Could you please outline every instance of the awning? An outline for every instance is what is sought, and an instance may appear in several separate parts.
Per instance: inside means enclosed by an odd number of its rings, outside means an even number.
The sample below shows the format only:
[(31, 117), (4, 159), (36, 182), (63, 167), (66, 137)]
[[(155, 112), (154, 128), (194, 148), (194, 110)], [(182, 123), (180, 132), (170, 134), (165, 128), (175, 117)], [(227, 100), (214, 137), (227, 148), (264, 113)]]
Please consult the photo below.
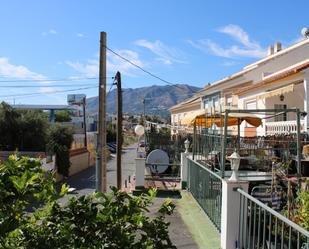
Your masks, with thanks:
[(196, 117), (201, 115), (205, 115), (206, 111), (204, 109), (200, 109), (200, 110), (193, 111), (187, 114), (186, 115), (181, 121), (181, 125), (187, 125), (187, 126), (191, 124), (191, 121), (195, 119)]
[(258, 96), (257, 95), (257, 100), (262, 99), (271, 98), (269, 97), (279, 96), (283, 94), (293, 92), (294, 90), (294, 84), (292, 84), (281, 88), (270, 91)]
[[(199, 115), (192, 119), (191, 120), (190, 124), (194, 126), (210, 127), (214, 124), (219, 127), (224, 126), (225, 115), (223, 113), (221, 116), (217, 114), (215, 115), (210, 115), (206, 116), (204, 112), (203, 114)], [(240, 124), (244, 121), (248, 122), (251, 125), (257, 127), (261, 125), (262, 123), (261, 118), (253, 114), (241, 113), (229, 113), (228, 116), (228, 122), (227, 126), (232, 126)]]

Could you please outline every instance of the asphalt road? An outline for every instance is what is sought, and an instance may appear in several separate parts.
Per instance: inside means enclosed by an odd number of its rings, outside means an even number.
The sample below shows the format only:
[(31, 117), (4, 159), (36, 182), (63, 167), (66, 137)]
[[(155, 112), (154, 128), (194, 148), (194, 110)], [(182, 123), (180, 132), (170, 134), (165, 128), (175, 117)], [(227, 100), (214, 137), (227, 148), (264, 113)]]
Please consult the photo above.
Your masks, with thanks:
[[(74, 175), (69, 177), (66, 181), (70, 187), (76, 190), (68, 195), (83, 195), (91, 193), (95, 190), (95, 164), (87, 169)], [(135, 174), (135, 166), (136, 150), (137, 144), (133, 144), (123, 149), (122, 160), (122, 185), (124, 185), (125, 180), (128, 180), (128, 177)], [(109, 191), (111, 186), (117, 186), (116, 171), (116, 157), (112, 157), (107, 163), (107, 185)]]

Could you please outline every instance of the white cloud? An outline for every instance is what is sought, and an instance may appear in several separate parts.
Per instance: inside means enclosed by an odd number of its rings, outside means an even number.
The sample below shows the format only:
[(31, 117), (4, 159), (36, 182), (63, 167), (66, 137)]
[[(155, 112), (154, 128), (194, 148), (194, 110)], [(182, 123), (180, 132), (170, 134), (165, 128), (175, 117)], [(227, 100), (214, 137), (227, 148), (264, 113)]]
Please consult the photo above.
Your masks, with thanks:
[(158, 56), (160, 56), (156, 59), (166, 64), (179, 63), (186, 63), (178, 58), (183, 54), (178, 50), (174, 48), (168, 46), (161, 42), (162, 41), (156, 40), (155, 42), (151, 42), (144, 39), (143, 39), (135, 41), (136, 46), (137, 45), (148, 49)]
[(45, 80), (46, 78), (44, 75), (36, 73), (30, 70), (26, 67), (22, 65), (15, 65), (10, 63), (8, 58), (2, 57), (0, 57), (0, 75), (2, 75), (9, 78), (26, 79), (41, 80)]
[(260, 45), (256, 42), (255, 41), (251, 41), (248, 34), (240, 27), (237, 25), (229, 24), (229, 25), (219, 28), (218, 31), (219, 32), (226, 34), (230, 36), (242, 44), (247, 48), (258, 49), (260, 49)]
[[(118, 71), (124, 74), (130, 76), (134, 76), (134, 71), (136, 71), (136, 67), (110, 52), (107, 52), (107, 72), (110, 74), (114, 74)], [(68, 65), (78, 72), (88, 77), (97, 77), (99, 73), (99, 59), (88, 59), (86, 63), (74, 62), (70, 61), (66, 61), (67, 66)], [(131, 50), (115, 50), (115, 52), (139, 66), (142, 67), (144, 66), (143, 62), (139, 59), (139, 54)]]
[(77, 33), (76, 36), (82, 38), (80, 37), (84, 37), (84, 34), (82, 33)]
[(196, 42), (190, 40), (189, 42), (192, 46), (201, 50), (205, 52), (210, 52), (218, 56), (228, 58), (247, 57), (256, 58), (260, 58), (266, 56), (266, 49), (261, 47), (259, 43), (252, 41), (247, 33), (240, 27), (236, 25), (232, 24), (225, 26), (218, 29), (218, 32), (223, 33), (229, 36), (239, 42), (242, 46), (235, 45), (225, 48), (209, 39), (203, 39)]
[(90, 60), (88, 60), (87, 63), (84, 64), (79, 62), (66, 61), (66, 64), (70, 66), (75, 70), (82, 74), (88, 76), (86, 77), (91, 77), (98, 76), (98, 72), (99, 62), (97, 61), (94, 62)]
[(42, 34), (41, 32), (42, 36), (53, 35), (59, 34), (58, 33), (56, 30), (52, 29), (50, 29), (50, 30), (42, 32)]

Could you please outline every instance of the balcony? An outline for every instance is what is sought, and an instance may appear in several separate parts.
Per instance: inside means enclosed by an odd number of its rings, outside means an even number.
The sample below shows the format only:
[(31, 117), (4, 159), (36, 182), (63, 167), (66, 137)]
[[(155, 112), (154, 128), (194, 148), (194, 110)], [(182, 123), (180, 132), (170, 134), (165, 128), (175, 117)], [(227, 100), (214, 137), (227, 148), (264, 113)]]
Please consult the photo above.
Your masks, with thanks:
[[(297, 124), (296, 120), (292, 120), (293, 121), (270, 122), (266, 122), (265, 125), (265, 131), (266, 135), (288, 134), (298, 133), (297, 132)], [(305, 124), (304, 120), (302, 120), (300, 121), (301, 125), (300, 130), (301, 132), (305, 132)]]

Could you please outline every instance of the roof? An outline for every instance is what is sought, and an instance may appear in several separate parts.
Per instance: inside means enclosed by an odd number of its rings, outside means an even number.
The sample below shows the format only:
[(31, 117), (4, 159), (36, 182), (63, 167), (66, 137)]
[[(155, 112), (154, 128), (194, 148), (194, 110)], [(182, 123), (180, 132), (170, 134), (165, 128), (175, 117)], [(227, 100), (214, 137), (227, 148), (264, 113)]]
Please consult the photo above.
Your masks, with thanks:
[(284, 79), (284, 78), (292, 76), (300, 72), (309, 67), (309, 59), (308, 59), (292, 66), (279, 71), (266, 77), (264, 77), (264, 79), (254, 84), (244, 88), (241, 90), (235, 93), (235, 94), (240, 95), (245, 93), (251, 90), (268, 84), (278, 80)]
[(170, 111), (183, 107), (183, 106), (199, 102), (200, 96), (194, 96), (190, 98), (171, 107), (172, 108), (169, 108)]
[(213, 82), (212, 84), (205, 86), (205, 87), (202, 91), (210, 90), (212, 88), (228, 81), (240, 77), (246, 73), (253, 70), (253, 69), (257, 68), (260, 64), (268, 62), (270, 60), (287, 53), (294, 49), (306, 44), (309, 43), (309, 39), (304, 39), (286, 48), (282, 49), (282, 50), (271, 55), (269, 55), (255, 62), (244, 67), (243, 70), (217, 81)]

